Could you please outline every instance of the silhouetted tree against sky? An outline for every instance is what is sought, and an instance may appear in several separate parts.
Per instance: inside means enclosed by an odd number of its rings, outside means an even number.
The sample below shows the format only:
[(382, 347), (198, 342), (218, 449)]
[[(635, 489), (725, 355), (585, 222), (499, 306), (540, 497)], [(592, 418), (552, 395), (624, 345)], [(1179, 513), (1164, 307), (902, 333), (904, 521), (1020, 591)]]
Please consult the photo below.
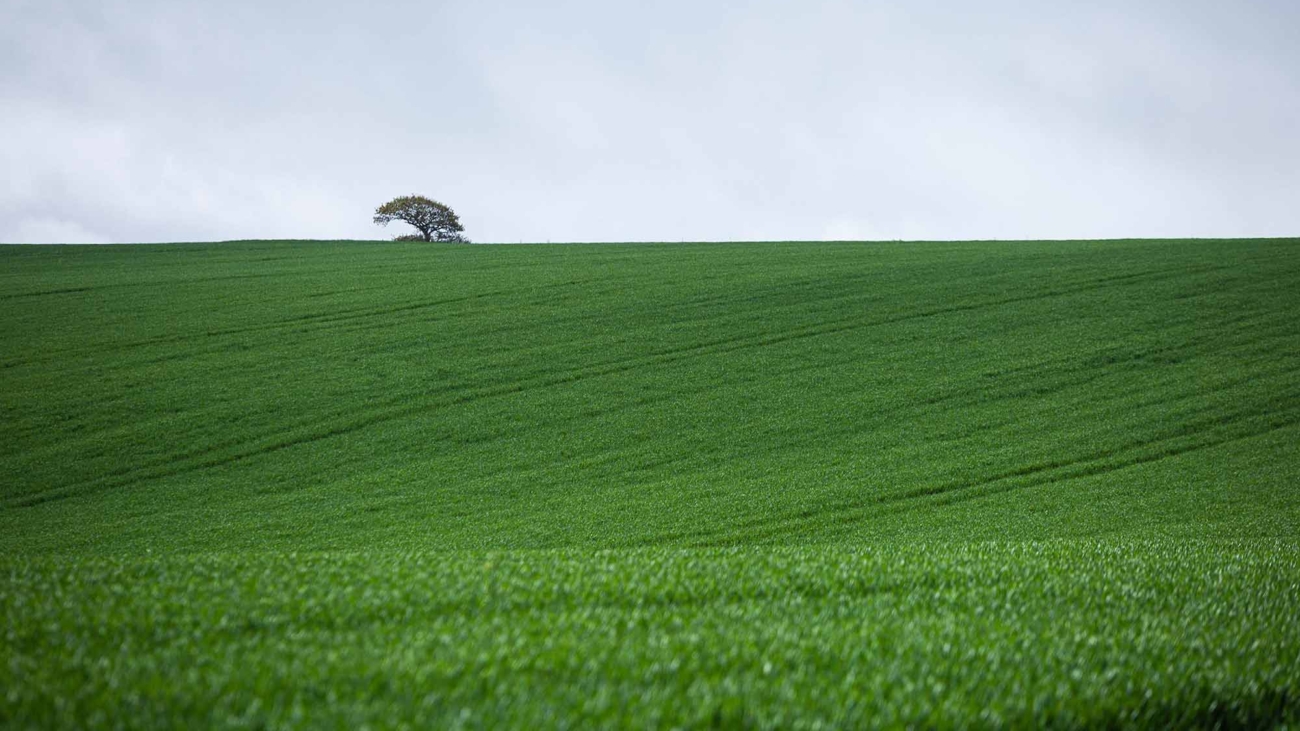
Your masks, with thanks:
[(412, 240), (469, 243), (462, 234), (463, 228), (456, 214), (449, 206), (426, 197), (411, 195), (396, 198), (378, 207), (373, 218), (374, 223), (385, 227), (391, 221), (402, 221), (416, 228), (419, 234), (398, 236), (396, 240)]

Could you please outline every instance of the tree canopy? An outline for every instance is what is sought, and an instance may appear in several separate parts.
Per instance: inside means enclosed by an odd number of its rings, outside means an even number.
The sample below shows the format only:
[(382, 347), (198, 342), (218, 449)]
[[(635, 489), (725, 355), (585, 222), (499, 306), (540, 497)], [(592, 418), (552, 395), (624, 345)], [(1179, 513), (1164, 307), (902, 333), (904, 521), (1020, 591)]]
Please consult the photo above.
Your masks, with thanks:
[(402, 221), (414, 227), (419, 233), (398, 236), (396, 240), (410, 240), (469, 243), (462, 234), (463, 228), (456, 214), (449, 206), (423, 196), (411, 195), (396, 198), (378, 207), (373, 218), (374, 223), (383, 226), (393, 221)]

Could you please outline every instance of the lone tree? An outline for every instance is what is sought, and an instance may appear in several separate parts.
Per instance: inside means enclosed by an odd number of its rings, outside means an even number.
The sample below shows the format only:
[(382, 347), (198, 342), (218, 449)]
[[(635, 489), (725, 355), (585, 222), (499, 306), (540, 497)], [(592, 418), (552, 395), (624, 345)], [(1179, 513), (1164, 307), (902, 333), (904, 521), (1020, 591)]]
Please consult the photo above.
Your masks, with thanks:
[(409, 224), (418, 230), (418, 234), (398, 236), (396, 240), (409, 240), (469, 243), (462, 234), (463, 228), (455, 212), (448, 206), (425, 197), (412, 195), (396, 198), (376, 208), (373, 222), (384, 227), (391, 221), (402, 221)]

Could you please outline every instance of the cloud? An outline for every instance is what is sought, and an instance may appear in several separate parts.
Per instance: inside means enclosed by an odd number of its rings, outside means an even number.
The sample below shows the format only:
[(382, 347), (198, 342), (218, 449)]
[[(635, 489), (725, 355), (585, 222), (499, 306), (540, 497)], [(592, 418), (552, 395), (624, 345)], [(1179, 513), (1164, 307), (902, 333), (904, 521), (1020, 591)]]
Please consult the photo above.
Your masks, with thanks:
[(60, 243), (95, 244), (114, 243), (108, 239), (86, 229), (76, 222), (47, 218), (24, 218), (18, 222), (6, 240), (25, 243)]
[(0, 162), (10, 173), (0, 180), (0, 242), (75, 235), (116, 242), (268, 237), (380, 238), (390, 234), (369, 224), (372, 208), (395, 195), (420, 192), (453, 205), (477, 241), (870, 238), (981, 238), (1295, 235), (1300, 228), (1300, 143), (1293, 131), (1300, 119), (1300, 56), (1286, 30), (1300, 24), (1300, 9), (1283, 2), (995, 2), (973, 5), (948, 2), (665, 3), (390, 3), (13, 1), (0, 34)]

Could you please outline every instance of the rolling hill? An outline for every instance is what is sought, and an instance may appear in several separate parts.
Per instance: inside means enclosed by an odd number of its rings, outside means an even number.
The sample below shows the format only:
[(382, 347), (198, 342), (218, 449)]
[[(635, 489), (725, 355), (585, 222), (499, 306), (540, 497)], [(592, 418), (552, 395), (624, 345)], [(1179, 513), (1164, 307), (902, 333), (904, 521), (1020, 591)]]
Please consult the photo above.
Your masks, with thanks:
[(598, 726), (1258, 726), (1300, 721), (1300, 240), (1257, 240), (457, 246), (356, 242), (262, 242), (92, 247), (0, 247), (0, 610), (6, 634), (0, 653), (0, 724), (15, 726)]

